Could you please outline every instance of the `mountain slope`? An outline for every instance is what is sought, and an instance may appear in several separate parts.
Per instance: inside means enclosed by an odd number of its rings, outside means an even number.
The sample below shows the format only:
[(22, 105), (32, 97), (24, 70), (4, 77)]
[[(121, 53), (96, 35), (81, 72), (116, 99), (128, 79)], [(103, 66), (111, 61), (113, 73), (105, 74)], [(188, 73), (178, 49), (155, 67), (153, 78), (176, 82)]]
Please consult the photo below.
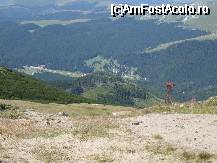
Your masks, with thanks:
[[(118, 62), (125, 65), (125, 63), (120, 61), (128, 58), (127, 56), (133, 53), (141, 53), (145, 48), (154, 47), (162, 43), (186, 39), (194, 37), (198, 37), (206, 33), (205, 32), (186, 30), (176, 27), (176, 24), (163, 24), (159, 25), (152, 21), (136, 21), (131, 18), (126, 18), (114, 21), (104, 18), (105, 19), (96, 20), (84, 23), (79, 23), (65, 26), (55, 25), (49, 26), (45, 28), (36, 27), (33, 25), (23, 25), (12, 23), (2, 22), (0, 28), (0, 37), (2, 38), (0, 41), (0, 57), (2, 58), (1, 63), (8, 67), (17, 68), (27, 65), (47, 65), (49, 69), (58, 69), (72, 71), (90, 71), (90, 69), (85, 65), (84, 60), (88, 60), (100, 55), (107, 58), (113, 57), (115, 59), (119, 58)], [(173, 33), (173, 35), (169, 35), (169, 33)], [(28, 32), (34, 30), (34, 32)]]
[[(147, 16), (147, 15), (136, 18), (136, 19), (141, 20), (150, 20), (155, 19), (158, 24), (165, 23), (171, 23), (178, 22), (179, 26), (185, 28), (191, 29), (195, 29), (208, 32), (215, 33), (217, 32), (217, 22), (215, 21), (217, 17), (217, 4), (216, 0), (192, 0), (190, 4), (190, 5), (195, 7), (196, 8), (199, 6), (208, 6), (210, 9), (210, 15), (178, 15), (176, 16), (171, 14), (166, 16), (165, 15)], [(184, 4), (186, 3), (178, 2), (177, 0), (176, 5), (179, 5)]]
[[(56, 74), (46, 73), (37, 74), (37, 77), (50, 80), (54, 78), (61, 78), (60, 73), (69, 74), (65, 71), (76, 72), (80, 72), (84, 74), (105, 70), (111, 72), (116, 72), (122, 76), (132, 77), (140, 78), (144, 85), (148, 83), (152, 87), (154, 91), (161, 91), (162, 99), (165, 93), (164, 86), (165, 81), (172, 80), (177, 84), (174, 93), (176, 100), (188, 100), (194, 96), (201, 100), (216, 95), (217, 80), (216, 75), (216, 43), (217, 45), (215, 29), (216, 25), (215, 16), (197, 17), (177, 17), (171, 16), (159, 17), (159, 19), (140, 21), (127, 17), (116, 20), (109, 20), (110, 13), (105, 13), (96, 15), (91, 12), (86, 14), (80, 13), (80, 11), (71, 11), (69, 5), (67, 9), (63, 7), (61, 13), (57, 8), (54, 10), (46, 10), (45, 15), (41, 14), (34, 18), (30, 17), (13, 22), (0, 21), (0, 65), (12, 68), (20, 68), (24, 66), (30, 66), (45, 65), (50, 70), (61, 70)], [(33, 24), (17, 24), (24, 21), (58, 20), (59, 24), (72, 19), (92, 19), (89, 22), (66, 25), (50, 25), (42, 28)], [(187, 25), (191, 20), (197, 24), (205, 26), (205, 28), (196, 28), (198, 25)], [(211, 14), (215, 14), (214, 5)], [(174, 18), (174, 22), (166, 19)], [(203, 23), (208, 21), (210, 23)], [(67, 78), (71, 76), (67, 75)]]
[(46, 102), (65, 103), (74, 103), (89, 102), (92, 100), (88, 100), (82, 97), (77, 96), (66, 93), (50, 86), (40, 81), (28, 76), (26, 76), (20, 73), (14, 72), (2, 67), (0, 67), (0, 98), (5, 99), (18, 99), (29, 100)]
[(75, 94), (82, 95), (87, 98), (95, 100), (99, 102), (99, 103), (119, 105), (130, 106), (135, 106), (140, 107), (150, 105), (156, 102), (160, 102), (161, 100), (156, 97), (146, 89), (146, 87), (134, 82), (122, 78), (110, 73), (98, 72), (87, 75), (88, 76), (77, 78), (76, 78), (72, 80), (64, 81), (57, 81), (52, 83), (56, 86), (56, 87), (61, 88)]
[[(216, 64), (217, 58), (216, 49), (217, 41), (192, 41), (184, 42), (180, 44), (173, 45), (169, 48), (161, 51), (157, 51), (151, 54), (145, 54), (143, 65), (140, 69), (146, 70), (144, 73), (151, 73), (151, 78), (154, 83), (155, 87), (161, 87), (165, 81), (169, 79), (173, 80), (176, 84), (175, 93), (176, 99), (183, 100), (188, 100), (193, 97), (196, 96), (197, 99), (201, 100), (206, 99), (211, 96), (215, 96), (217, 93), (216, 89), (217, 83), (217, 76), (216, 78), (217, 68)], [(138, 58), (135, 60), (139, 60), (139, 56)], [(155, 65), (151, 67), (149, 65)]]

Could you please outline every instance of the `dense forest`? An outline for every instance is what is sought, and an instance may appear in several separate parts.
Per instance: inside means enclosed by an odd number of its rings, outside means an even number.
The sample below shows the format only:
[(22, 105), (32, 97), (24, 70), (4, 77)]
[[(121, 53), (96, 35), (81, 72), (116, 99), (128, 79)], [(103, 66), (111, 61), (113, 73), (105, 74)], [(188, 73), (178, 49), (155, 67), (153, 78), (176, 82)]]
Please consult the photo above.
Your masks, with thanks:
[(2, 67), (0, 67), (0, 98), (3, 99), (16, 99), (27, 100), (43, 102), (51, 102), (68, 104), (69, 103), (88, 103), (93, 102), (93, 100), (89, 100), (85, 98), (70, 94), (63, 91), (50, 86), (43, 82), (35, 79), (32, 77), (27, 76), (7, 69)]
[[(30, 65), (45, 64), (51, 68), (76, 71), (75, 70), (91, 71), (89, 68), (84, 66), (84, 60), (92, 58), (98, 55), (102, 55), (108, 57), (119, 58), (120, 62), (125, 63), (124, 58), (128, 56), (128, 55), (141, 53), (146, 48), (152, 46), (156, 46), (161, 43), (199, 36), (205, 32), (186, 30), (181, 28), (177, 28), (175, 24), (161, 24), (159, 25), (152, 21), (136, 21), (133, 19), (124, 19), (113, 22), (109, 19), (103, 18), (105, 19), (93, 20), (90, 22), (74, 24), (65, 26), (57, 25), (49, 26), (42, 28), (32, 24), (22, 25), (10, 22), (0, 22), (0, 46), (0, 55), (2, 59), (1, 63), (10, 67), (19, 67), (27, 64)], [(34, 32), (30, 34), (29, 30), (34, 30)], [(168, 33), (173, 33), (173, 35), (168, 35)]]

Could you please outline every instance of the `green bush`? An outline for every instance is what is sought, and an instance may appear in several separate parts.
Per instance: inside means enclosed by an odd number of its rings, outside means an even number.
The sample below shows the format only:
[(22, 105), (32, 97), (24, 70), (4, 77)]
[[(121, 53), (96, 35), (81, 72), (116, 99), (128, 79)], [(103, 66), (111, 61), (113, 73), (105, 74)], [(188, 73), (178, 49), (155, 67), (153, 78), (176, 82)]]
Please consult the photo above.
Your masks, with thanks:
[(208, 104), (211, 105), (217, 106), (217, 97), (212, 97), (208, 100)]
[(19, 119), (21, 117), (21, 113), (19, 111), (17, 107), (13, 107), (9, 105), (4, 104), (0, 104), (0, 109), (1, 107), (0, 112), (0, 118), (13, 119)]
[(4, 111), (10, 109), (12, 107), (10, 105), (4, 104), (0, 104), (0, 111)]

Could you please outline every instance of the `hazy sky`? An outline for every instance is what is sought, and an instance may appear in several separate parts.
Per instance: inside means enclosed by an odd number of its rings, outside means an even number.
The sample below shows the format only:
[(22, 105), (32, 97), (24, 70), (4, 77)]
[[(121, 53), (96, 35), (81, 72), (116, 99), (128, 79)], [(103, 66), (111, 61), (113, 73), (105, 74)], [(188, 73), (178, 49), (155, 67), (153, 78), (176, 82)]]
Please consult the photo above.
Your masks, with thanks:
[[(112, 1), (110, 0), (0, 0), (0, 4), (1, 6), (15, 4), (23, 5), (28, 6), (38, 6), (55, 5), (62, 5), (66, 4), (70, 2), (79, 1), (77, 2), (85, 1), (94, 2), (103, 3), (107, 2), (109, 3)], [(113, 0), (116, 1), (119, 3), (136, 2), (138, 2), (143, 3), (141, 2), (147, 3), (156, 2), (160, 3), (164, 3), (168, 1), (178, 1), (183, 2), (184, 0)], [(185, 0), (187, 2), (192, 1), (190, 0)]]

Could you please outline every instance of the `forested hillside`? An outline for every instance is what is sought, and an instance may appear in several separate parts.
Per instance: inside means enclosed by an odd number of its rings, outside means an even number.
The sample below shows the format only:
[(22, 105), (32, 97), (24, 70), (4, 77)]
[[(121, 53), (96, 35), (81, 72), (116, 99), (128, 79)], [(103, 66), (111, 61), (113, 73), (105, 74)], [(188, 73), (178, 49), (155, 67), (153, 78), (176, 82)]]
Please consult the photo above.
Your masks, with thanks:
[[(90, 71), (90, 69), (84, 65), (84, 61), (100, 55), (107, 57), (119, 58), (120, 63), (125, 63), (124, 58), (128, 59), (127, 55), (138, 54), (144, 51), (145, 48), (152, 46), (156, 46), (161, 43), (199, 36), (205, 33), (204, 32), (188, 30), (176, 27), (176, 24), (157, 24), (153, 21), (136, 21), (133, 19), (128, 18), (115, 21), (105, 18), (97, 20), (93, 20), (90, 22), (73, 24), (65, 26), (58, 25), (54, 25), (41, 28), (32, 24), (21, 25), (14, 23), (8, 23), (2, 22), (0, 25), (0, 37), (2, 38), (0, 41), (0, 55), (2, 59), (1, 62), (10, 67), (18, 67), (26, 65), (31, 65), (44, 64), (49, 66), (49, 68), (58, 69), (70, 70), (74, 71), (79, 70)], [(173, 32), (173, 35), (168, 34)], [(32, 30), (35, 32), (28, 32)]]
[(96, 72), (98, 73), (93, 73), (88, 75), (84, 77), (76, 78), (71, 80), (61, 81), (56, 81), (50, 82), (54, 85), (59, 88), (61, 88), (65, 90), (74, 94), (81, 95), (87, 98), (89, 98), (95, 100), (100, 103), (110, 104), (117, 105), (132, 106), (141, 107), (148, 106), (154, 103), (161, 102), (161, 100), (159, 99), (150, 92), (147, 88), (142, 85), (138, 84), (137, 82), (133, 82), (129, 80), (125, 80), (122, 78), (110, 73)]
[(171, 48), (154, 53), (150, 54), (145, 54), (144, 53), (145, 57), (141, 56), (135, 59), (135, 56), (130, 57), (141, 62), (134, 63), (134, 65), (142, 65), (139, 69), (141, 73), (145, 74), (149, 73), (155, 86), (163, 88), (162, 86), (167, 79), (173, 80), (176, 84), (175, 93), (176, 99), (183, 100), (188, 100), (195, 96), (198, 100), (206, 99), (211, 96), (215, 96), (217, 93), (216, 89), (217, 81), (216, 75), (217, 71), (217, 41), (190, 41), (184, 43), (172, 46)]
[(91, 100), (85, 99), (85, 98), (70, 94), (63, 91), (57, 89), (53, 87), (49, 86), (43, 82), (35, 79), (32, 77), (27, 76), (7, 69), (2, 67), (0, 67), (0, 98), (3, 99), (14, 99), (29, 100), (42, 102), (46, 102), (65, 103), (63, 104), (72, 103), (78, 103), (91, 102)]

